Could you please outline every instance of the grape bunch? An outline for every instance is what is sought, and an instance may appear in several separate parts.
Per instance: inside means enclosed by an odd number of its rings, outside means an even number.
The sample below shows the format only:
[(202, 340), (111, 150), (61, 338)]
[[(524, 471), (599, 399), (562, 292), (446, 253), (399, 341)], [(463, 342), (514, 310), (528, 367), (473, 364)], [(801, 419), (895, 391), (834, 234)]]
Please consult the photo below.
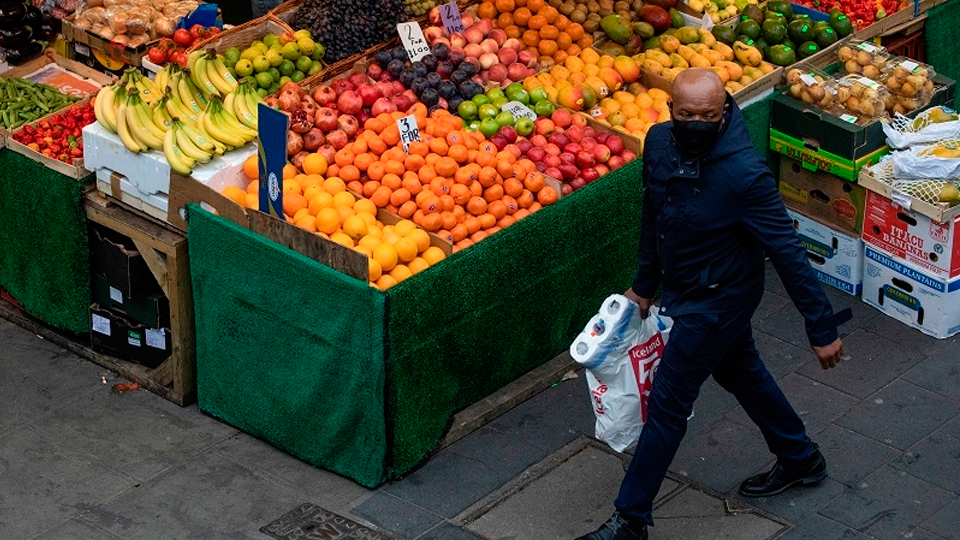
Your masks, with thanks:
[(396, 35), (396, 25), (406, 19), (403, 0), (356, 0), (334, 3), (329, 0), (307, 0), (298, 9), (291, 24), (295, 28), (305, 28), (310, 30), (315, 40), (324, 43), (326, 47), (325, 60), (329, 63), (334, 63), (388, 40)]

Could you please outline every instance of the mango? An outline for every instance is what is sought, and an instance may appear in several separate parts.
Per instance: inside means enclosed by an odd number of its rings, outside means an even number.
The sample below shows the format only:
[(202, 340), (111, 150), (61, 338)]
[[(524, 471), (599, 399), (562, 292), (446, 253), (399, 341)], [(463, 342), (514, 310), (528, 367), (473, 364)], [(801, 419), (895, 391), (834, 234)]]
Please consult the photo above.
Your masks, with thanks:
[(610, 39), (610, 40), (619, 44), (625, 44), (634, 33), (629, 21), (618, 14), (612, 14), (604, 17), (600, 20), (600, 26)]
[(743, 89), (743, 85), (741, 83), (734, 81), (729, 81), (725, 86), (729, 93), (734, 94), (739, 91)]
[(695, 53), (688, 59), (687, 59), (691, 67), (708, 68), (712, 66), (711, 62), (706, 58), (699, 54)]
[(704, 51), (709, 50), (711, 49), (707, 46), (701, 43), (693, 43), (695, 44), (690, 44), (689, 47), (695, 51), (697, 53), (702, 55)]
[(673, 81), (679, 73), (683, 71), (686, 68), (678, 67), (670, 68), (664, 70), (661, 74), (662, 76), (671, 81)]
[(620, 89), (623, 85), (624, 79), (617, 70), (611, 67), (605, 67), (600, 69), (600, 71), (597, 76), (608, 88), (610, 94)]
[(722, 42), (718, 41), (713, 45), (711, 47), (712, 49), (718, 51), (721, 55), (723, 60), (728, 61), (733, 61), (735, 57), (732, 47)]
[(717, 41), (716, 37), (709, 31), (701, 27), (698, 31), (700, 35), (699, 42), (711, 48)]
[(654, 49), (646, 51), (646, 58), (650, 60), (654, 61), (660, 64), (664, 67), (672, 67), (673, 63), (668, 54), (661, 50)]
[(640, 67), (636, 61), (626, 56), (619, 56), (615, 58), (613, 67), (621, 78), (623, 84), (628, 84), (639, 79), (640, 75)]
[(590, 75), (584, 78), (584, 84), (589, 85), (597, 94), (600, 98), (610, 95), (611, 91), (610, 87), (599, 77), (595, 75)]
[(739, 81), (743, 75), (744, 71), (742, 67), (738, 64), (734, 62), (730, 61), (722, 61), (717, 63), (717, 67), (722, 68), (728, 72), (730, 82), (731, 81)]
[(664, 34), (659, 37), (659, 43), (664, 52), (669, 54), (677, 52), (682, 43), (675, 37)]
[(672, 62), (672, 66), (675, 68), (686, 68), (690, 67), (688, 62), (683, 57), (676, 53), (670, 54), (670, 58)]
[(762, 62), (763, 58), (759, 50), (755, 47), (746, 44), (740, 41), (734, 42), (733, 49), (737, 60), (746, 66), (758, 66)]
[(695, 50), (686, 45), (681, 45), (678, 49), (676, 53), (680, 56), (685, 60), (689, 62), (689, 58), (695, 54), (697, 54)]
[(728, 83), (730, 79), (729, 72), (725, 69), (721, 67), (717, 66), (712, 66), (714, 67), (709, 68), (716, 73), (720, 77), (724, 84)]
[(690, 26), (683, 26), (678, 28), (674, 35), (678, 38), (680, 42), (686, 45), (700, 42), (700, 34), (697, 29)]
[(570, 85), (557, 91), (557, 104), (574, 111), (580, 111), (584, 109), (584, 94), (579, 86)]
[(644, 60), (642, 65), (644, 70), (650, 72), (660, 75), (666, 66), (660, 63), (653, 60)]
[(714, 66), (718, 64), (719, 62), (724, 61), (722, 54), (718, 51), (712, 49), (708, 49), (699, 54), (703, 56)]

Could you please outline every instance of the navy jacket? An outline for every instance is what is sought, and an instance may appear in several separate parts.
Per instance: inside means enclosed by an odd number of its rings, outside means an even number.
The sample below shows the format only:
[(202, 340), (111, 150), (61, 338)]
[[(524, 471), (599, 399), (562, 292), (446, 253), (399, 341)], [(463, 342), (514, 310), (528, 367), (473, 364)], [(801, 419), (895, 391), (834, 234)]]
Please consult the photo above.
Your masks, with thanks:
[(823, 346), (838, 338), (837, 325), (850, 315), (848, 311), (835, 316), (783, 204), (774, 179), (767, 165), (754, 150), (745, 121), (735, 102), (728, 96), (729, 107), (719, 141), (713, 150), (695, 159), (681, 153), (674, 143), (670, 123), (658, 124), (650, 128), (645, 141), (642, 169), (644, 187), (642, 222), (638, 270), (632, 288), (641, 297), (652, 299), (659, 285), (663, 286), (661, 313), (675, 317), (686, 314), (724, 312), (758, 304), (764, 292), (764, 251), (769, 256), (793, 301), (805, 319), (808, 337), (812, 345)]

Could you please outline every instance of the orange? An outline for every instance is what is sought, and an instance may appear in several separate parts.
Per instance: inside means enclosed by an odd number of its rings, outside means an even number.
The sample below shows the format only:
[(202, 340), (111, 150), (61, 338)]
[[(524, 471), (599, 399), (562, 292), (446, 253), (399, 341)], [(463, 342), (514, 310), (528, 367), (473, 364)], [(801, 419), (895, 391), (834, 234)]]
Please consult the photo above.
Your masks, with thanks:
[(469, 151), (465, 145), (458, 143), (453, 143), (448, 150), (447, 155), (457, 163), (461, 165), (467, 163), (469, 156)]
[(402, 175), (406, 170), (405, 163), (403, 159), (399, 160), (385, 160), (385, 169), (386, 173), (398, 175)]
[(472, 234), (481, 229), (481, 225), (479, 219), (472, 215), (464, 218), (463, 225), (466, 227), (468, 234)]
[(488, 201), (481, 197), (472, 197), (467, 204), (466, 210), (471, 214), (475, 216), (479, 216), (487, 211)]
[(497, 173), (504, 178), (516, 176), (515, 165), (505, 160), (499, 160), (496, 169)]
[(496, 183), (499, 178), (499, 174), (497, 169), (493, 167), (482, 167), (478, 175), (479, 184), (484, 188), (488, 187)]
[(532, 213), (542, 209), (542, 207), (541, 203), (535, 201), (529, 208), (529, 211)]
[(569, 35), (572, 40), (576, 41), (582, 38), (584, 34), (584, 30), (582, 26), (578, 23), (569, 23), (565, 29), (564, 27), (564, 32)]
[(469, 238), (464, 238), (458, 242), (454, 245), (453, 252), (457, 252), (464, 249), (474, 244)]
[(426, 162), (423, 156), (416, 154), (410, 154), (405, 158), (403, 163), (404, 167), (407, 171), (418, 171)]
[(402, 237), (395, 243), (395, 248), (397, 252), (399, 262), (408, 263), (414, 259), (420, 251), (416, 242), (416, 241), (408, 237)]
[(390, 188), (381, 185), (381, 186), (377, 188), (375, 192), (370, 196), (370, 200), (378, 207), (382, 208), (388, 205), (390, 201), (392, 195), (392, 191)]
[(554, 188), (549, 186), (545, 186), (538, 192), (536, 196), (538, 201), (541, 205), (546, 206), (553, 204), (557, 201), (558, 195)]
[(529, 216), (530, 212), (526, 209), (519, 209), (512, 217), (517, 221), (525, 217)]
[(414, 275), (425, 270), (429, 267), (429, 263), (425, 260), (419, 257), (417, 257), (406, 265)]
[(399, 129), (395, 124), (391, 124), (386, 127), (380, 135), (380, 137), (385, 144), (389, 147), (397, 145), (400, 141), (400, 136)]
[(396, 213), (400, 216), (404, 218), (411, 218), (418, 209), (416, 202), (412, 200), (409, 200), (400, 205)]
[(468, 233), (465, 225), (461, 223), (454, 226), (450, 231), (451, 237), (453, 242), (457, 242), (467, 237)]
[(378, 181), (382, 178), (385, 173), (385, 164), (381, 161), (376, 161), (371, 163), (366, 170), (367, 175), (370, 180)]
[(549, 22), (544, 15), (538, 14), (531, 16), (528, 22), (527, 26), (532, 30), (538, 31), (546, 26)]
[(545, 0), (527, 0), (526, 6), (531, 12), (536, 13), (545, 5)]
[(244, 162), (243, 167), (243, 171), (245, 175), (248, 179), (254, 180), (259, 178), (259, 169), (258, 154), (254, 153), (247, 158)]
[(422, 157), (427, 155), (430, 150), (428, 143), (420, 141), (414, 141), (409, 144), (408, 151), (408, 155), (417, 155)]
[(508, 178), (504, 180), (503, 186), (503, 190), (504, 194), (514, 197), (521, 195), (523, 191), (524, 187), (523, 183), (519, 179), (515, 178)]
[(334, 208), (344, 206), (349, 207), (352, 209), (356, 201), (356, 199), (354, 195), (347, 191), (343, 191), (333, 196), (333, 204)]
[(538, 45), (538, 50), (540, 53), (542, 55), (551, 57), (557, 53), (559, 49), (557, 42), (551, 39), (545, 39), (540, 41)]
[(438, 138), (431, 139), (428, 144), (430, 151), (441, 156), (446, 156), (449, 146), (444, 138)]
[(510, 215), (506, 215), (497, 222), (497, 226), (504, 228), (511, 225), (515, 222), (515, 218)]
[(375, 286), (381, 290), (385, 290), (397, 284), (397, 280), (389, 275), (385, 274), (380, 276), (380, 278), (376, 281)]
[(363, 184), (363, 188), (360, 192), (363, 196), (368, 198), (372, 196), (381, 185), (379, 181), (369, 180)]
[(235, 186), (228, 186), (223, 190), (222, 194), (228, 198), (232, 200), (241, 206), (245, 206), (246, 202), (246, 191)]
[(316, 216), (322, 208), (328, 208), (332, 207), (332, 196), (325, 192), (321, 192), (314, 196), (309, 202), (308, 209), (311, 214)]
[(449, 194), (452, 184), (450, 180), (442, 176), (438, 176), (430, 182), (430, 190), (438, 197), (444, 195)]
[(377, 210), (376, 206), (373, 202), (368, 199), (357, 199), (352, 208), (358, 213), (367, 213), (371, 215), (375, 215)]
[(380, 265), (383, 271), (389, 272), (391, 270), (395, 267), (398, 261), (398, 254), (396, 248), (392, 245), (385, 243), (381, 243), (373, 250), (373, 257)]
[(356, 157), (352, 150), (348, 147), (344, 147), (339, 150), (335, 153), (335, 163), (342, 168), (348, 165), (354, 164), (355, 157)]
[(533, 14), (527, 7), (522, 7), (513, 12), (513, 19), (516, 25), (523, 26), (527, 26), (527, 23)]
[(347, 189), (356, 193), (360, 193), (363, 188), (363, 183), (358, 180), (354, 180), (347, 184)]
[(519, 205), (516, 199), (509, 195), (505, 195), (502, 200), (506, 204), (507, 208), (507, 215), (511, 215), (515, 213), (519, 209)]
[(554, 6), (548, 5), (543, 7), (537, 11), (537, 15), (543, 16), (546, 20), (548, 24), (552, 24), (557, 21), (559, 14), (558, 10)]
[(505, 28), (514, 24), (514, 19), (512, 13), (506, 12), (502, 12), (498, 17), (495, 22), (495, 27), (500, 28)]
[(523, 43), (529, 47), (535, 48), (538, 46), (540, 39), (539, 33), (533, 29), (529, 29), (524, 31), (520, 39)]
[(441, 212), (442, 225), (443, 229), (448, 231), (454, 227), (458, 224), (458, 220), (456, 215), (449, 211)]
[(486, 238), (489, 234), (485, 231), (481, 230), (482, 231), (478, 231), (470, 236), (470, 240), (475, 243), (479, 242)]
[(426, 230), (431, 232), (439, 230), (442, 226), (442, 216), (438, 213), (425, 214), (420, 225)]
[(341, 227), (347, 218), (356, 215), (351, 206), (335, 206), (334, 208), (337, 212), (340, 218)]
[(418, 249), (418, 253), (427, 249), (430, 245), (430, 237), (423, 229), (415, 228), (406, 233), (405, 237), (414, 241)]
[(507, 215), (507, 207), (505, 203), (501, 200), (494, 200), (488, 204), (488, 208), (487, 209), (488, 213), (492, 215), (498, 220), (502, 218)]
[(360, 171), (366, 171), (371, 164), (376, 161), (376, 156), (368, 152), (357, 154), (354, 160), (354, 163)]
[(346, 190), (346, 186), (343, 180), (339, 178), (335, 177), (331, 177), (326, 179), (323, 183), (323, 189), (331, 195), (335, 195)]
[(303, 192), (303, 196), (309, 201), (313, 199), (317, 194), (321, 193), (325, 193), (321, 185), (312, 185), (311, 187), (305, 188)]
[(302, 194), (302, 189), (298, 181), (294, 179), (287, 179), (283, 181), (282, 190), (284, 194), (291, 193)]
[(382, 268), (377, 260), (370, 258), (368, 260), (368, 270), (369, 274), (368, 279), (371, 282), (375, 282), (381, 277), (382, 273)]
[(357, 155), (368, 152), (368, 145), (365, 138), (359, 136), (353, 143), (350, 147), (356, 156)]
[(427, 184), (435, 178), (437, 177), (437, 173), (433, 165), (427, 164), (419, 169), (418, 174), (419, 178), (422, 183)]
[(481, 196), (483, 192), (483, 185), (479, 181), (475, 181), (468, 185), (471, 192), (472, 196)]
[(316, 217), (316, 226), (318, 231), (329, 235), (337, 232), (340, 228), (340, 216), (336, 209), (325, 207), (320, 210)]
[(316, 218), (308, 213), (294, 218), (294, 225), (305, 230), (309, 232), (317, 232), (316, 225)]
[(495, 0), (495, 4), (497, 11), (502, 12), (512, 12), (516, 9), (516, 5), (514, 0)]
[(439, 198), (431, 192), (424, 191), (426, 194), (418, 204), (419, 208), (426, 213), (431, 213), (441, 211), (441, 204)]
[(411, 199), (411, 195), (409, 191), (403, 188), (399, 188), (392, 193), (390, 197), (390, 204), (399, 207), (403, 204)]
[(484, 190), (483, 197), (488, 203), (497, 200), (501, 199), (504, 195), (504, 187), (500, 184), (494, 184)]
[(365, 121), (363, 128), (364, 127), (365, 132), (369, 132), (378, 133), (383, 129), (386, 124), (379, 119), (380, 118), (372, 117)]
[(415, 197), (417, 195), (422, 191), (422, 184), (417, 174), (409, 170), (401, 179), (401, 186), (409, 191), (411, 195)]
[(556, 26), (548, 24), (539, 30), (539, 34), (542, 40), (556, 40), (560, 33)]
[(560, 51), (566, 51), (573, 43), (573, 39), (568, 33), (564, 31), (559, 33), (555, 39), (557, 46)]
[(255, 194), (259, 193), (259, 180), (255, 179), (250, 182), (247, 186), (246, 192), (249, 194)]
[(446, 254), (440, 248), (435, 246), (431, 246), (424, 251), (421, 256), (430, 266), (434, 265), (446, 258)]
[(512, 25), (505, 28), (504, 27), (504, 31), (508, 38), (519, 39), (522, 33), (522, 28), (516, 25)]
[[(534, 193), (539, 192), (544, 186), (544, 178), (542, 173), (535, 171), (527, 174), (523, 181), (523, 187)], [(518, 195), (512, 195), (515, 197)]]
[(367, 137), (367, 143), (369, 151), (377, 155), (381, 155), (385, 151), (387, 150), (388, 146), (380, 136), (376, 135), (372, 135)]
[(393, 190), (397, 190), (402, 186), (402, 182), (401, 177), (396, 174), (388, 173), (381, 179), (381, 184)]
[(482, 229), (488, 229), (496, 225), (497, 219), (493, 214), (488, 212), (482, 214), (478, 216)]
[(342, 228), (343, 232), (355, 241), (364, 237), (368, 231), (368, 225), (364, 219), (357, 215), (353, 215), (346, 218), (343, 223)]
[(486, 149), (485, 150), (482, 144), (475, 157), (475, 163), (482, 167), (491, 167), (496, 166), (497, 160), (495, 151), (490, 151)]
[(389, 276), (395, 279), (398, 283), (410, 278), (413, 274), (407, 266), (402, 264), (398, 264), (394, 269), (389, 272)]
[(459, 167), (458, 163), (453, 157), (442, 157), (437, 162), (434, 167), (438, 175), (446, 177), (453, 177)]
[(536, 198), (531, 191), (525, 189), (521, 196), (516, 198), (519, 208), (529, 208), (536, 200)]
[(457, 183), (451, 186), (450, 195), (453, 197), (455, 204), (462, 206), (467, 203), (472, 196), (472, 194), (467, 186), (463, 183)]
[(299, 210), (308, 208), (309, 203), (300, 193), (283, 193), (283, 207), (284, 211), (287, 215), (294, 216)]
[(359, 168), (356, 165), (350, 164), (340, 168), (339, 175), (344, 181), (349, 182), (355, 180), (359, 180), (361, 176)]
[(477, 14), (482, 18), (492, 19), (497, 16), (497, 8), (493, 1), (483, 1), (478, 8)]
[(284, 165), (282, 172), (282, 178), (285, 180), (290, 179), (297, 175), (299, 172), (292, 164), (288, 163)]

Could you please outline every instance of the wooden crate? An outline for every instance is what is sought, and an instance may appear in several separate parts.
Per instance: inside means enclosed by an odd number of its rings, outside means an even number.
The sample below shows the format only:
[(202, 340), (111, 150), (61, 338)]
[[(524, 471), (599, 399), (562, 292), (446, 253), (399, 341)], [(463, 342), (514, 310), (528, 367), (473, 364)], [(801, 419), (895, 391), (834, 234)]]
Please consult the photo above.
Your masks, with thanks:
[(87, 192), (84, 202), (87, 218), (91, 221), (132, 239), (159, 283), (169, 302), (172, 355), (155, 369), (97, 353), (92, 354), (91, 360), (139, 384), (145, 388), (181, 406), (189, 404), (196, 400), (196, 367), (193, 305), (186, 235), (151, 219), (128, 210), (123, 206), (95, 191)]

